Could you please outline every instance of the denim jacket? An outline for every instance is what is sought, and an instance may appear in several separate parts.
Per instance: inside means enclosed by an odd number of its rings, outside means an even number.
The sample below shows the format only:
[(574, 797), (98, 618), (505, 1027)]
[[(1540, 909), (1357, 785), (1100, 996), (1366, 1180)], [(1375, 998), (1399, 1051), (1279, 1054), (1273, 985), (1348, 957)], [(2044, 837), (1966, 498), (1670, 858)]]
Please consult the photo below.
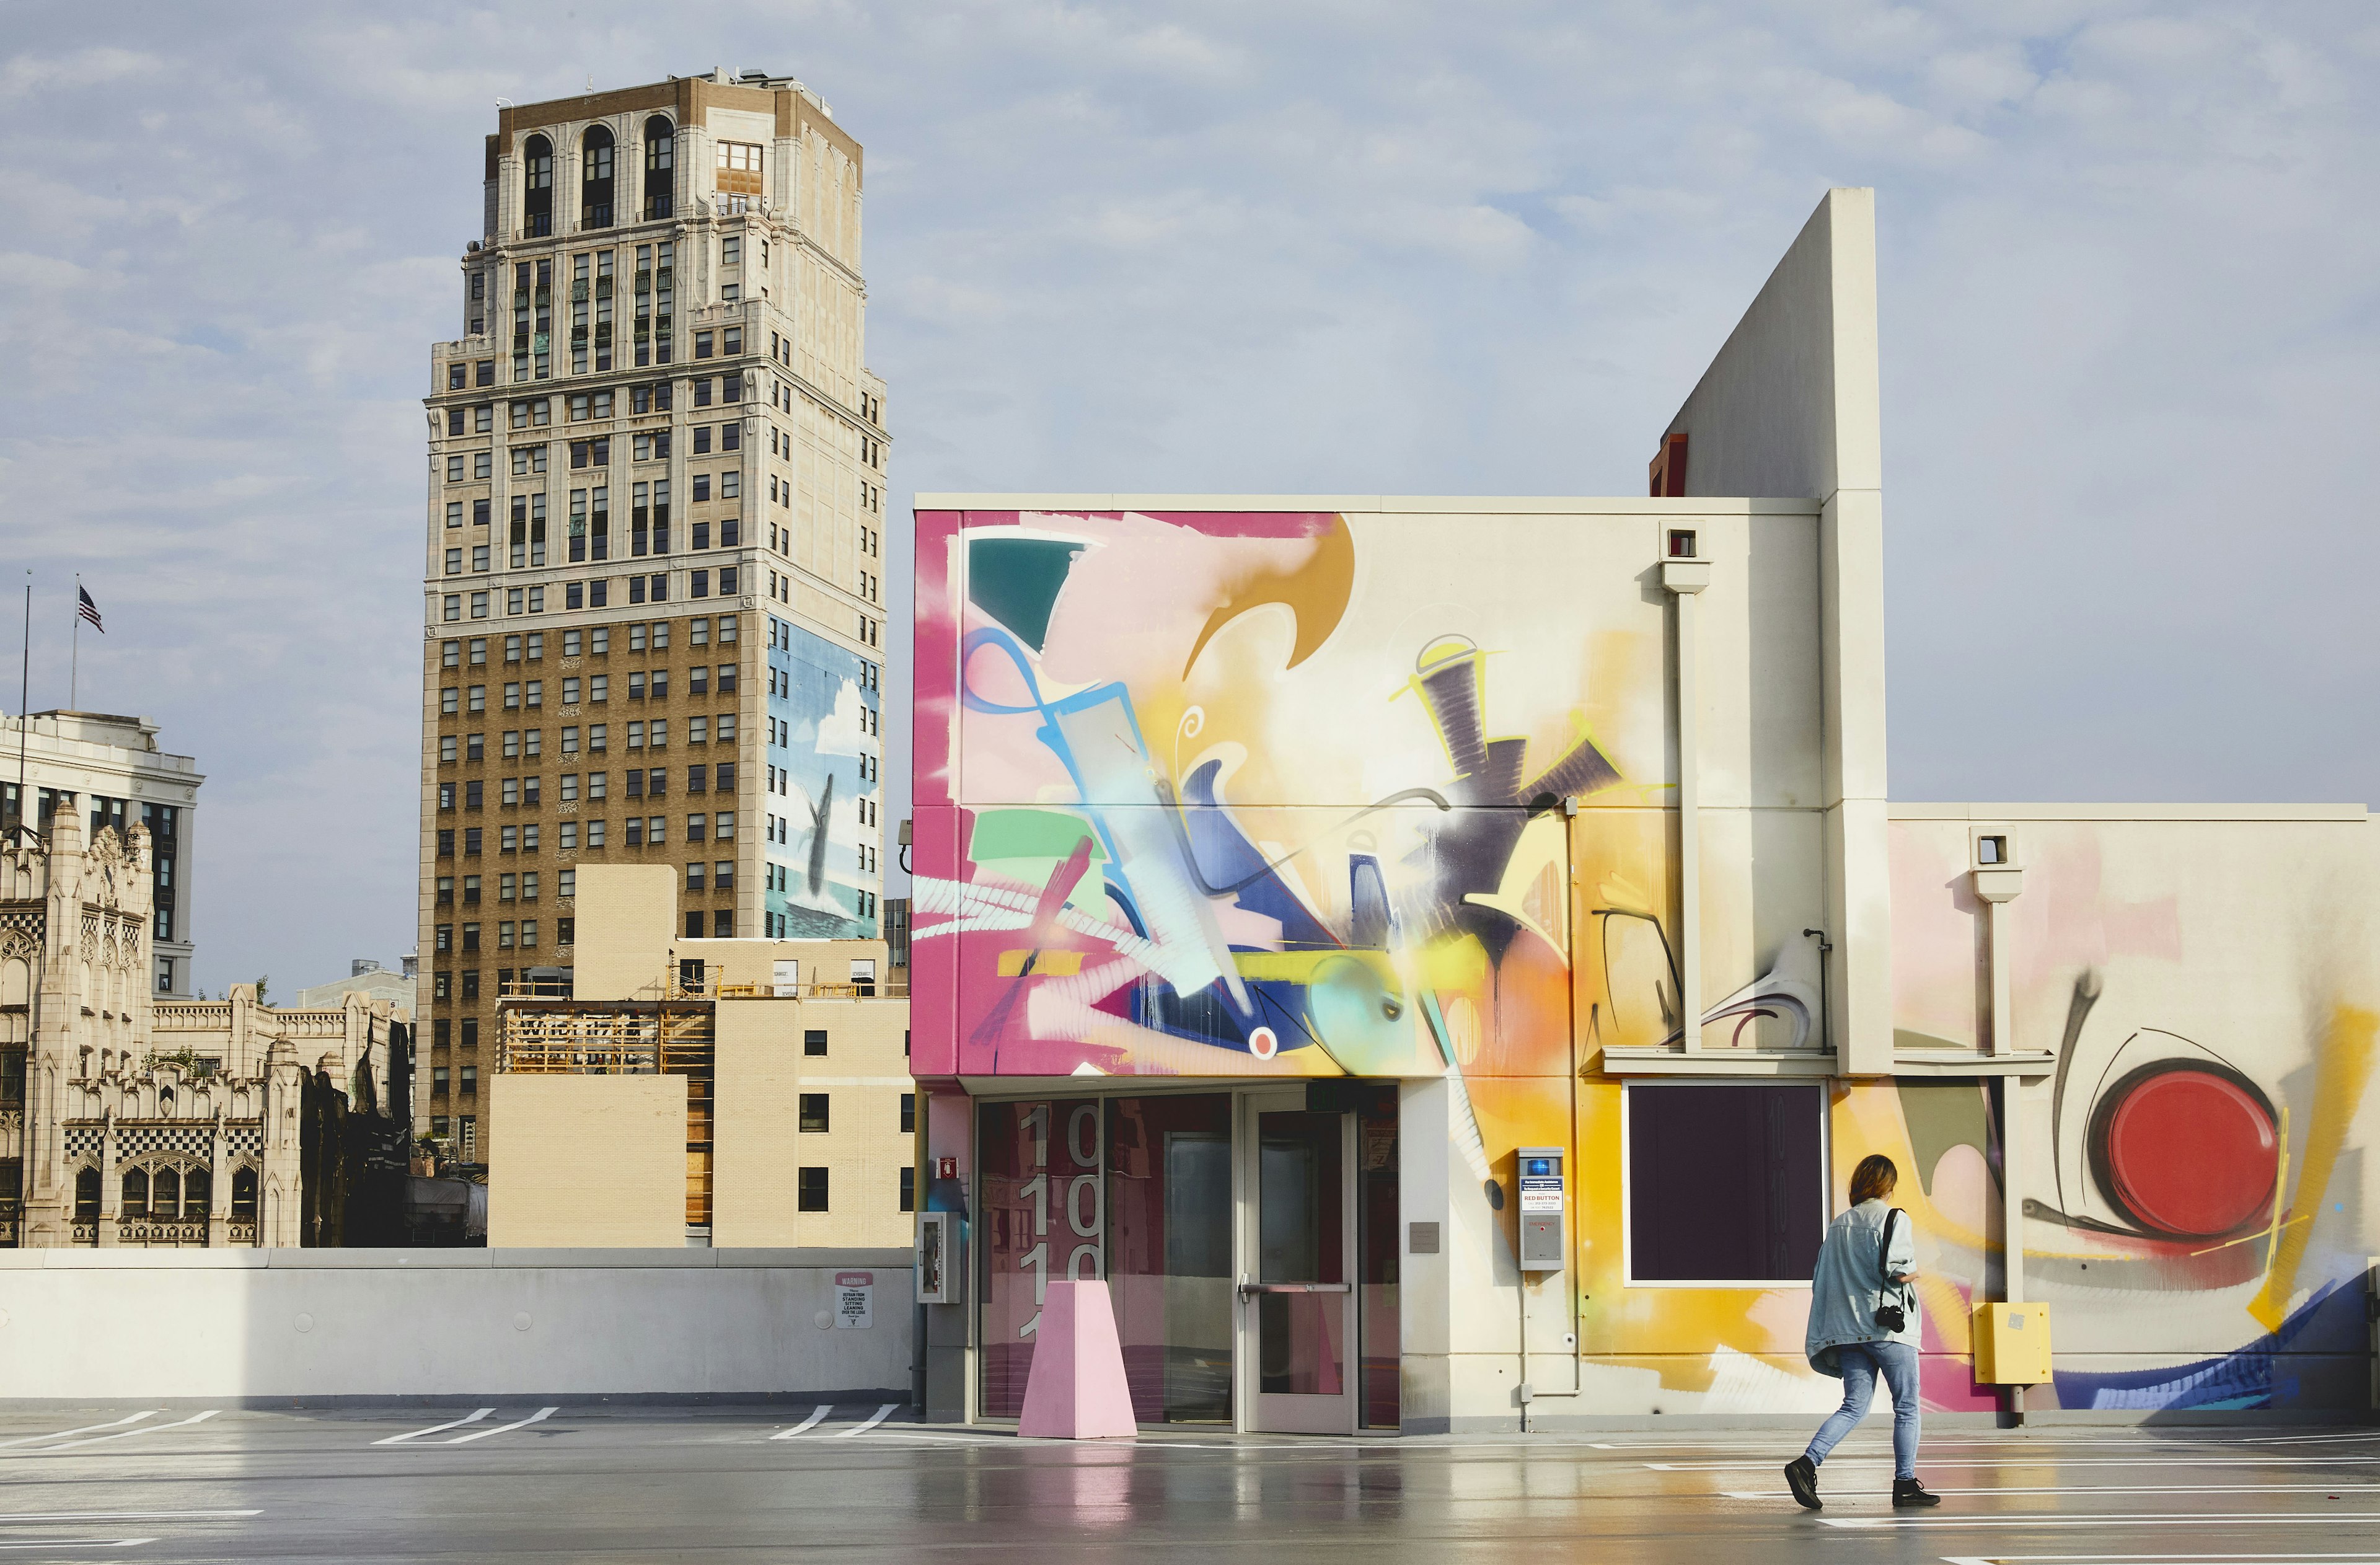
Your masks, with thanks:
[[(1832, 1219), (1815, 1267), (1805, 1345), (1808, 1361), (1819, 1373), (1840, 1377), (1835, 1349), (1844, 1344), (1889, 1341), (1919, 1346), (1923, 1330), (1915, 1287), (1886, 1283), (1885, 1272), (1906, 1272), (1915, 1266), (1912, 1225), (1905, 1210), (1894, 1229), (1891, 1255), (1880, 1264), (1879, 1252), (1889, 1203), (1880, 1198), (1861, 1203)], [(1906, 1325), (1900, 1332), (1887, 1332), (1873, 1318), (1880, 1303), (1899, 1302), (1906, 1312)]]

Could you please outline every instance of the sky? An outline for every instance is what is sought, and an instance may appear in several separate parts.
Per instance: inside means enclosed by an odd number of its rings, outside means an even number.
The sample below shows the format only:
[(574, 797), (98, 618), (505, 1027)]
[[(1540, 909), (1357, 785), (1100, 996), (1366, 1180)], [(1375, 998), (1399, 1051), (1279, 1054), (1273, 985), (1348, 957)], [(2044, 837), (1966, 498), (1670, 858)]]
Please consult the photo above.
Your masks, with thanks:
[[(14, 8), (0, 64), (0, 576), (36, 586), (31, 706), (65, 705), (72, 574), (80, 571), (108, 623), (81, 648), (79, 705), (155, 719), (164, 746), (200, 759), (196, 981), (210, 991), (266, 973), (282, 994), (413, 946), (428, 348), (459, 334), (459, 257), (480, 229), (481, 147), (495, 107), (729, 67), (798, 75), (864, 144), (868, 358), (889, 387), (888, 649), (905, 638), (908, 496), (936, 491), (1637, 494), (1657, 436), (1828, 186), (1878, 190), (1892, 795), (1903, 800), (2371, 801), (2380, 796), (2374, 455), (2380, 441), (2380, 10), (2340, 0), (1472, 4), (1286, 0), (1164, 6), (973, 0), (370, 7), (249, 2), (237, 8), (157, 4)], [(905, 778), (905, 693), (892, 688), (887, 780)]]

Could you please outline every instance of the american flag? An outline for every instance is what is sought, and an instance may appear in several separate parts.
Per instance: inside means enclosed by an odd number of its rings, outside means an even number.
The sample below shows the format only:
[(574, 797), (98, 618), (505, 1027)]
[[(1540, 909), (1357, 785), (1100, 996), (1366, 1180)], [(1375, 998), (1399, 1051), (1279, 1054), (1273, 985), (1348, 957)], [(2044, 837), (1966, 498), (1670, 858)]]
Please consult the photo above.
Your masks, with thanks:
[(78, 587), (79, 605), (78, 613), (80, 619), (89, 623), (103, 634), (104, 629), (101, 614), (94, 601), (87, 591)]

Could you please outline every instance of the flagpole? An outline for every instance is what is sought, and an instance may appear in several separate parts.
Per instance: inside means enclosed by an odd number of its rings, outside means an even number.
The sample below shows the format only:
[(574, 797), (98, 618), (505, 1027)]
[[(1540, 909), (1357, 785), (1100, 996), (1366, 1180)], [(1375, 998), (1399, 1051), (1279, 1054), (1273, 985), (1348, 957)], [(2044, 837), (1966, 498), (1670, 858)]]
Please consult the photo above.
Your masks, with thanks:
[(79, 573), (76, 573), (76, 596), (73, 607), (74, 618), (71, 635), (69, 710), (78, 710), (79, 652), (79, 628), (81, 616), (80, 610), (81, 592)]
[(20, 665), (20, 707), (18, 720), (20, 737), (18, 814), (18, 830), (20, 837), (27, 830), (30, 804), (27, 788), (26, 748), (29, 725), (30, 633), (32, 572), (29, 568), (25, 590), (24, 639)]

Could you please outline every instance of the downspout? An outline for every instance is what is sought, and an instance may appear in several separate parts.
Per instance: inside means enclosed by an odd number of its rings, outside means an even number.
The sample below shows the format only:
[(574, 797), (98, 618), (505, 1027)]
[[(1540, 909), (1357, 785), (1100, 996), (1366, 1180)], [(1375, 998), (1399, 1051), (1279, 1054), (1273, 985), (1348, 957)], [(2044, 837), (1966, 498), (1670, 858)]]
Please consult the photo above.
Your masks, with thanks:
[(1699, 864), (1698, 638), (1696, 629), (1696, 601), (1710, 583), (1710, 563), (1695, 556), (1695, 533), (1674, 528), (1667, 533), (1670, 553), (1660, 564), (1661, 584), (1671, 595), (1675, 609), (1676, 727), (1678, 748), (1680, 1023), (1682, 1050), (1692, 1052), (1700, 1049), (1702, 997)]

